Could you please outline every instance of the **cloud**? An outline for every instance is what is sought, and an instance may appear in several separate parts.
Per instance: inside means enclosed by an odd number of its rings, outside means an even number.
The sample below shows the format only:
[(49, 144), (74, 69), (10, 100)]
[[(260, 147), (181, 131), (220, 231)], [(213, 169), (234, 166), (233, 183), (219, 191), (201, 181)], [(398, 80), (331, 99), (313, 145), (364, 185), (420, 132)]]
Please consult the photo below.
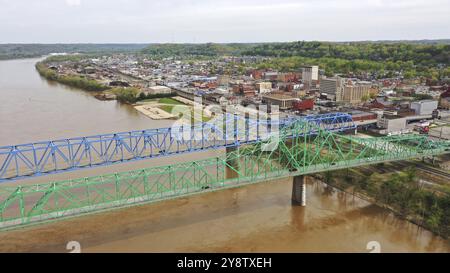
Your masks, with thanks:
[(80, 6), (81, 4), (81, 0), (65, 0), (67, 5), (70, 6)]
[(139, 0), (38, 0), (0, 0), (0, 43), (25, 42), (41, 42), (45, 43), (62, 42), (244, 42), (310, 40), (350, 40), (417, 39), (450, 38), (450, 0), (322, 0), (318, 1), (310, 0)]

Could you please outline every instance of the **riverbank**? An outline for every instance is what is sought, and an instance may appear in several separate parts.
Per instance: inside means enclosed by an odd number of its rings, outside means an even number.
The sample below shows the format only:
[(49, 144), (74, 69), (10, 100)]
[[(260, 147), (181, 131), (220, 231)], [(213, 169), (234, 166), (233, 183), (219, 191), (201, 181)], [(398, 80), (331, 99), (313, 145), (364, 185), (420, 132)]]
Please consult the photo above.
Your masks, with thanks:
[(64, 75), (58, 74), (58, 72), (48, 67), (46, 63), (46, 60), (36, 63), (35, 68), (41, 76), (48, 80), (60, 83), (70, 87), (74, 87), (89, 92), (96, 92), (95, 97), (100, 100), (113, 100), (117, 99), (118, 101), (130, 104), (145, 100), (163, 98), (168, 98), (176, 96), (176, 93), (164, 94), (145, 94), (135, 87), (111, 87), (103, 84), (93, 79), (89, 79), (78, 75)]
[[(356, 168), (352, 169), (335, 171), (317, 175), (327, 184), (346, 192), (350, 192), (375, 204), (393, 211), (397, 216), (424, 228), (444, 238), (448, 238), (450, 234), (450, 212), (448, 209), (450, 206), (450, 197), (448, 185), (440, 186), (440, 190), (434, 189), (428, 189), (423, 186), (415, 169), (412, 168), (400, 169), (393, 167), (395, 171), (382, 174), (373, 167)], [(383, 170), (389, 169), (389, 163), (383, 163)]]
[(55, 71), (49, 68), (42, 62), (38, 62), (35, 66), (39, 74), (43, 77), (49, 80), (53, 81), (58, 82), (65, 85), (81, 89), (87, 91), (98, 91), (96, 92), (104, 91), (110, 89), (110, 88), (94, 80), (92, 80), (78, 76), (70, 75), (60, 75)]

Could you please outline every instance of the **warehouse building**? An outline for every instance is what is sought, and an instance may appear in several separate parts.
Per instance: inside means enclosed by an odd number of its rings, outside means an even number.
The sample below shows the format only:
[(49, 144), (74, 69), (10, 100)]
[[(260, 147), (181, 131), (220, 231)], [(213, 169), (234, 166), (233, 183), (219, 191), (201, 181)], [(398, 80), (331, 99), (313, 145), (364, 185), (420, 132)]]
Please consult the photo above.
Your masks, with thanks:
[(262, 96), (263, 102), (269, 105), (278, 105), (280, 110), (285, 110), (292, 109), (293, 107), (294, 102), (298, 101), (299, 99), (288, 95), (282, 94), (271, 94), (269, 95), (264, 95)]
[(406, 129), (407, 124), (407, 120), (405, 117), (401, 117), (394, 115), (384, 115), (379, 118), (377, 122), (377, 126), (381, 129), (380, 133), (385, 134), (400, 132)]
[(438, 107), (438, 103), (440, 102), (433, 100), (421, 100), (423, 101), (412, 102), (410, 108), (415, 111), (416, 115), (422, 116), (423, 115), (432, 115), (433, 111), (437, 109)]
[(149, 88), (149, 94), (168, 94), (172, 93), (172, 89), (168, 87), (162, 86), (154, 86)]

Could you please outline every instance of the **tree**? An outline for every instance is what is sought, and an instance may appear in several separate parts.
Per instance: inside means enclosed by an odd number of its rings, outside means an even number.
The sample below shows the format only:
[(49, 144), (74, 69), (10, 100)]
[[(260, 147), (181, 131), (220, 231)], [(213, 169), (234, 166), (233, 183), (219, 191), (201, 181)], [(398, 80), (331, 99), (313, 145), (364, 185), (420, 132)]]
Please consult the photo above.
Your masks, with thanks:
[(430, 95), (426, 94), (414, 94), (413, 96), (415, 100), (419, 101), (422, 100), (429, 100), (434, 98)]
[(403, 181), (410, 187), (417, 189), (420, 187), (420, 184), (417, 177), (417, 173), (416, 168), (409, 166), (411, 167), (406, 168), (404, 172), (405, 176), (405, 178)]
[(426, 220), (426, 224), (432, 229), (437, 230), (435, 229), (439, 229), (443, 215), (443, 210), (435, 203), (431, 209), (429, 215)]
[(329, 172), (324, 172), (324, 180), (323, 182), (327, 184), (332, 184), (334, 181), (333, 173), (328, 171)]

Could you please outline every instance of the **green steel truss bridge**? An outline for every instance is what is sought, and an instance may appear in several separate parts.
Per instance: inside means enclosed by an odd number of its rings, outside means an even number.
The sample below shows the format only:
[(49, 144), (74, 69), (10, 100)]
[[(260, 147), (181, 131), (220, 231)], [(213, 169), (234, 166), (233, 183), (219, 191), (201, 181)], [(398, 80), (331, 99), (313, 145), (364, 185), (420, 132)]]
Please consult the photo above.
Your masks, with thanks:
[(219, 156), (202, 160), (194, 161), (85, 178), (36, 185), (8, 186), (0, 186), (0, 228), (12, 228), (31, 223), (46, 221), (104, 210), (169, 199), (255, 183), (286, 177), (295, 177), (327, 171), (385, 162), (411, 159), (450, 153), (450, 142), (430, 140), (427, 136), (413, 134), (372, 138), (361, 138), (336, 133), (318, 126), (306, 120), (299, 120), (282, 127), (279, 133), (262, 141), (229, 148)]

